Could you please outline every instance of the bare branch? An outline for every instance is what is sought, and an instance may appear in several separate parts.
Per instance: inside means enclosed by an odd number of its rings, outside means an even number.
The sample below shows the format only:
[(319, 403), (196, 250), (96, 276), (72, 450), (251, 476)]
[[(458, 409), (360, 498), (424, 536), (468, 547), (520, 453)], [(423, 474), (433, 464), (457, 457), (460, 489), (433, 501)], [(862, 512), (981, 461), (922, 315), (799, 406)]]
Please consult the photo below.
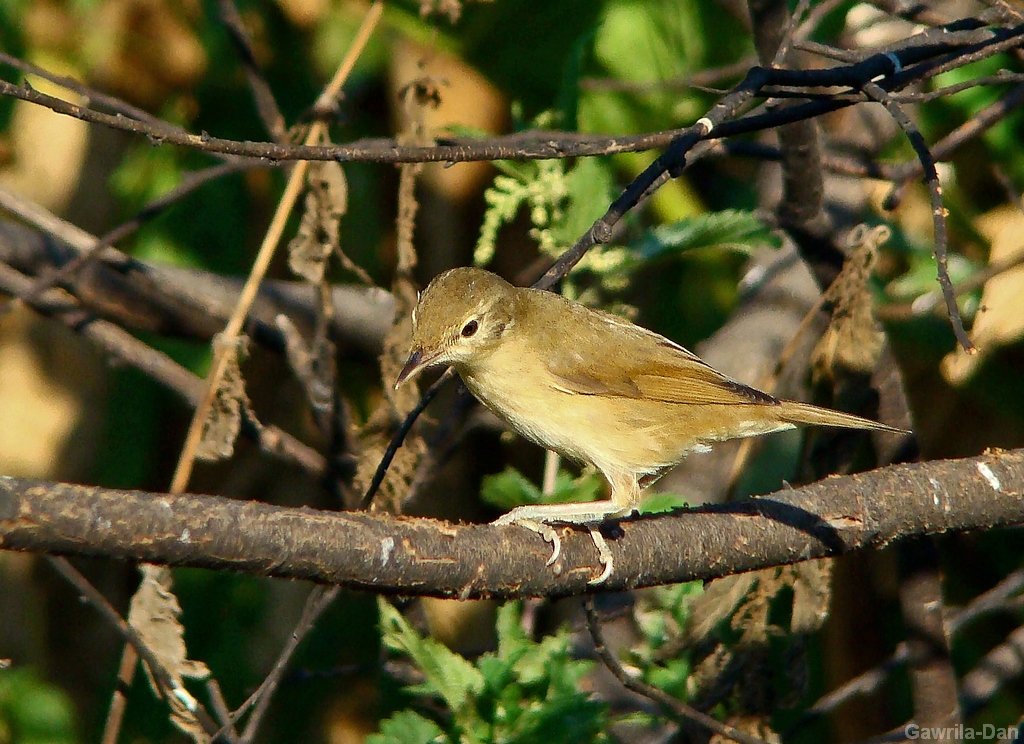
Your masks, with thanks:
[[(594, 591), (588, 584), (597, 558), (589, 534), (566, 529), (561, 560), (552, 569), (544, 564), (551, 552), (546, 543), (514, 526), (457, 525), (431, 520), (287, 508), (210, 496), (153, 494), (0, 477), (0, 547), (14, 550), (99, 556), (242, 571), (250, 573), (311, 580), (386, 593), (468, 598), (578, 595)], [(798, 489), (788, 489), (763, 497), (620, 522), (621, 537), (610, 541), (617, 570), (600, 589), (610, 591), (709, 578), (885, 545), (901, 537), (1024, 524), (1024, 449), (969, 458), (894, 466), (856, 475), (832, 478)]]

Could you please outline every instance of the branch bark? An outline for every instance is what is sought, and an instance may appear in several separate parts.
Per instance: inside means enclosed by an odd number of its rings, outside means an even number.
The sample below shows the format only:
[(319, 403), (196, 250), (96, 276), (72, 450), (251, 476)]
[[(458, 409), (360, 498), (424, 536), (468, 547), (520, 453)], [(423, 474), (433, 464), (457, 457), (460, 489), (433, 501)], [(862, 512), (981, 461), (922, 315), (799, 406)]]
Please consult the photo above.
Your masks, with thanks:
[[(311, 580), (384, 593), (468, 598), (479, 597), (567, 596), (594, 592), (586, 583), (600, 568), (589, 533), (565, 530), (561, 560), (549, 568), (544, 565), (551, 549), (539, 538), (515, 526), (457, 525), (432, 520), (359, 513), (339, 513), (281, 507), (212, 496), (154, 494), (2, 477), (0, 481), (0, 549), (109, 557)], [(720, 576), (885, 545), (901, 537), (1024, 524), (1024, 451), (994, 452), (972, 458), (902, 465), (824, 481), (750, 500), (630, 519), (619, 524), (619, 538), (610, 540), (616, 571), (599, 590), (613, 591)]]

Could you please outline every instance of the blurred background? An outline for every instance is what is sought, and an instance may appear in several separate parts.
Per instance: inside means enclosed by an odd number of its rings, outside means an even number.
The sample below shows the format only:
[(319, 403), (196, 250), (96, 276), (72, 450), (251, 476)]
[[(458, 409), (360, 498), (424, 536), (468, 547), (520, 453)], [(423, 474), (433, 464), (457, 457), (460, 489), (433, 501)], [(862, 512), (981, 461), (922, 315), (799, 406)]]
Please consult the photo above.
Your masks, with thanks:
[[(539, 129), (625, 135), (684, 127), (700, 117), (756, 60), (746, 8), (731, 0), (560, 2), (391, 2), (329, 117), (333, 143), (410, 133), (437, 138)], [(1024, 246), (1022, 116), (1011, 111), (954, 151), (940, 167), (951, 234), (950, 271), (980, 354), (970, 358), (958, 351), (937, 295), (930, 205), (917, 177), (901, 185), (897, 209), (882, 208), (893, 183), (831, 171), (825, 178), (827, 207), (839, 234), (859, 224), (889, 226), (891, 238), (878, 248), (870, 289), (900, 373), (923, 460), (1024, 446)], [(775, 389), (783, 395), (807, 395), (809, 339), (797, 330), (819, 294), (814, 278), (772, 226), (781, 183), (777, 166), (757, 156), (712, 152), (665, 186), (619, 227), (611, 244), (593, 251), (562, 287), (571, 297), (620, 312), (696, 350), (743, 382), (762, 386), (785, 350), (788, 359)], [(258, 416), (322, 451), (340, 447), (332, 482), (269, 456), (243, 438), (230, 460), (197, 466), (188, 490), (290, 505), (342, 508), (362, 491), (404, 403), (388, 399), (392, 322), (407, 312), (394, 279), (399, 261), (399, 169), (391, 164), (345, 163), (347, 191), (338, 244), (349, 262), (332, 261), (329, 280), (351, 288), (334, 339), (343, 436), (332, 439), (306, 403), (303, 385), (275, 345), (253, 342), (243, 368), (247, 393)], [(116, 361), (69, 327), (13, 303), (0, 316), (0, 474), (166, 492), (192, 413), (182, 399), (139, 371)], [(237, 140), (270, 140), (216, 2), (195, 0), (8, 0), (0, 6), (0, 51), (118, 98), (190, 131)], [(520, 284), (532, 282), (657, 154), (645, 152), (575, 160), (425, 165), (416, 183), (415, 282), (421, 286), (442, 269), (477, 262)], [(44, 562), (29, 553), (0, 555), (0, 681), (0, 742), (98, 742), (116, 680), (121, 640)], [(0, 97), (0, 188), (101, 236), (215, 161), (209, 155), (55, 114), (44, 107)], [(285, 675), (257, 741), (359, 742), (411, 699), (384, 664), (375, 597), (345, 592), (318, 622)], [(545, 453), (511, 435), (489, 414), (449, 391), (433, 404), (416, 439), (430, 455), (382, 491), (383, 507), (452, 519), (491, 519), (525, 488), (507, 467), (540, 484)], [(173, 572), (190, 657), (205, 661), (234, 706), (260, 684), (298, 619), (309, 587), (298, 583), (179, 568)], [(200, 275), (245, 278), (287, 177), (281, 164), (257, 163), (209, 182), (157, 214), (116, 246), (135, 260)], [(767, 704), (780, 731), (820, 695), (889, 657), (903, 636), (894, 550), (840, 559), (834, 569), (830, 618), (800, 646), (804, 681), (767, 682), (797, 689), (786, 714), (781, 693)], [(369, 5), (345, 0), (238, 0), (253, 55), (296, 142), (316, 116), (311, 106), (352, 42)], [(796, 432), (756, 445), (736, 474), (736, 445), (667, 477), (660, 487), (691, 503), (770, 490), (806, 472), (810, 449)], [(949, 605), (963, 605), (1023, 566), (1020, 530), (943, 537), (937, 545)], [(897, 669), (877, 691), (789, 733), (792, 741), (857, 740), (901, 723), (913, 706), (907, 678)], [(828, 156), (913, 163), (913, 153), (887, 116), (860, 105), (821, 118)], [(851, 49), (905, 38), (930, 19), (899, 19), (870, 4), (843, 0), (821, 6), (810, 38)], [(472, 659), (494, 647), (494, 606), (424, 601), (410, 609), (418, 629)], [(1006, 95), (1010, 84), (992, 84), (910, 107), (927, 141), (936, 142)], [(953, 640), (953, 664), (965, 677), (1024, 622), (1020, 602), (975, 622)], [(147, 685), (138, 678), (130, 691), (120, 742), (182, 741)], [(121, 321), (135, 336), (202, 376), (210, 361), (209, 338)], [(970, 722), (1006, 725), (1019, 719), (1024, 689), (1018, 666), (970, 710)], [(105, 560), (74, 561), (119, 610), (125, 611), (139, 580), (136, 568)], [(47, 269), (20, 254), (35, 229), (1, 215), (0, 259), (28, 276)], [(527, 604), (538, 638), (574, 614), (559, 602)], [(948, 84), (1020, 63), (1008, 54), (945, 74), (931, 85)], [(601, 482), (566, 463), (564, 491), (595, 495)], [(947, 21), (979, 12), (980, 5), (942, 2), (927, 10)], [(663, 597), (610, 599), (610, 609), (667, 608)], [(297, 284), (281, 249), (269, 274), (276, 287)], [(33, 88), (83, 104), (87, 99), (30, 75)], [(23, 73), (4, 63), (2, 79), (21, 84)], [(409, 106), (409, 85), (428, 91)], [(774, 145), (772, 132), (745, 141)], [(296, 209), (284, 240), (300, 228)], [(827, 61), (804, 52), (806, 67)]]

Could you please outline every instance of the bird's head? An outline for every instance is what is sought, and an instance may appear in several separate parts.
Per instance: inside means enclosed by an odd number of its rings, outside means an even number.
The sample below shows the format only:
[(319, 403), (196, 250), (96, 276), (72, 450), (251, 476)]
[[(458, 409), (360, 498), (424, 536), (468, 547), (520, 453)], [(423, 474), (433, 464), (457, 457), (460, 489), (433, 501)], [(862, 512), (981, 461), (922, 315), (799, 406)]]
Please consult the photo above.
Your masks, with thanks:
[(413, 331), (410, 355), (396, 381), (396, 388), (426, 368), (441, 365), (469, 366), (493, 351), (513, 325), (516, 306), (516, 288), (495, 274), (476, 268), (456, 268), (436, 276), (420, 295), (412, 314)]

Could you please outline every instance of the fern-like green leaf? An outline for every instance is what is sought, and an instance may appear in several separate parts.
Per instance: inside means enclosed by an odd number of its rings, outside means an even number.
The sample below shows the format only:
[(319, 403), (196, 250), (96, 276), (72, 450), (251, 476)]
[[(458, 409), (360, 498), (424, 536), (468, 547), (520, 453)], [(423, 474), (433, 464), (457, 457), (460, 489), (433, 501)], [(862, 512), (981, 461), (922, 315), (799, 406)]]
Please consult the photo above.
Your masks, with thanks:
[(484, 679), (480, 671), (464, 658), (433, 639), (421, 637), (390, 602), (380, 597), (378, 602), (383, 642), (387, 648), (405, 653), (410, 657), (425, 676), (424, 684), (415, 686), (414, 690), (439, 695), (453, 711), (460, 711), (466, 704), (468, 699), (482, 690), (484, 686)]
[(653, 228), (636, 245), (637, 257), (643, 260), (650, 260), (702, 248), (723, 248), (748, 252), (756, 247), (767, 244), (778, 245), (777, 240), (762, 221), (752, 212), (736, 210), (726, 210), (719, 212), (707, 213), (693, 218)]

